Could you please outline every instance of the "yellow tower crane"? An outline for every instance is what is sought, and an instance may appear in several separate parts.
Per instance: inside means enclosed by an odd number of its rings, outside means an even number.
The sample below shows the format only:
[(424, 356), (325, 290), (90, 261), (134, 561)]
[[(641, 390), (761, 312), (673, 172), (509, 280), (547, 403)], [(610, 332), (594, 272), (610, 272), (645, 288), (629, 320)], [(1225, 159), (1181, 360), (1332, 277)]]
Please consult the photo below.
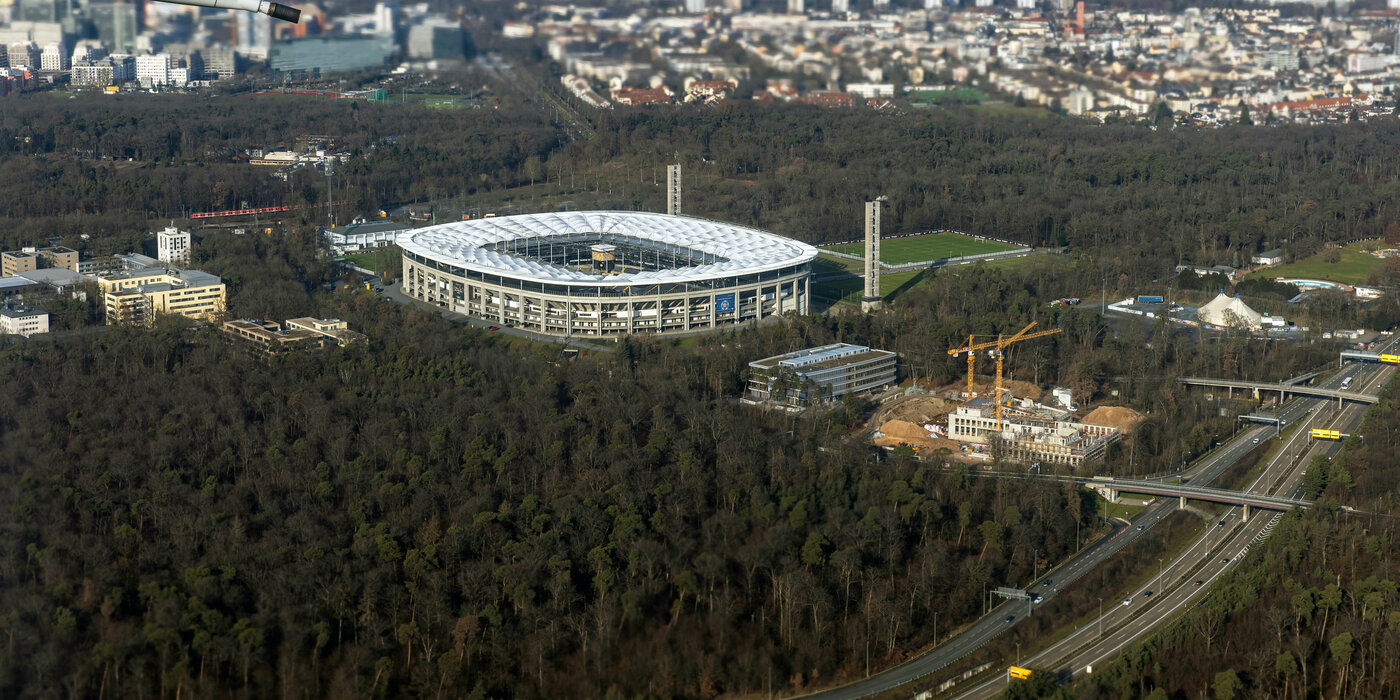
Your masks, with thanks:
[(978, 350), (991, 349), (997, 360), (993, 398), (996, 406), (996, 431), (1000, 432), (1002, 428), (1003, 406), (1002, 396), (1003, 384), (1002, 378), (1004, 349), (1015, 342), (1051, 335), (1061, 332), (1059, 328), (1031, 333), (1027, 333), (1037, 322), (1032, 322), (1012, 336), (998, 335), (995, 341), (976, 343), (973, 335), (968, 335), (968, 343), (965, 347), (949, 349), (947, 354), (954, 356), (966, 352), (968, 369), (967, 381), (968, 385), (967, 396), (970, 401), (973, 394), (973, 379), (975, 367), (975, 355)]

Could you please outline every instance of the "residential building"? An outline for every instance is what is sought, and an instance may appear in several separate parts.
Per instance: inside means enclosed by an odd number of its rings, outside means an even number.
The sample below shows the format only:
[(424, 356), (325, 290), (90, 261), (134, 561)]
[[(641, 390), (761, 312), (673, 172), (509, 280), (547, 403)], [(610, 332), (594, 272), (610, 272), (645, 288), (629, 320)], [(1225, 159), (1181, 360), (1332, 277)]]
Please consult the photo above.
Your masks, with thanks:
[(62, 268), (76, 272), (78, 268), (78, 252), (65, 247), (56, 246), (39, 249), (25, 248), (19, 251), (7, 251), (0, 253), (0, 277), (9, 277), (25, 272), (46, 268)]
[(226, 286), (219, 277), (202, 271), (170, 268), (151, 268), (107, 274), (98, 278), (99, 289), (103, 292), (106, 321), (108, 325), (130, 324), (149, 325), (158, 315), (169, 314), (218, 321), (226, 309)]
[(70, 55), (65, 45), (61, 42), (48, 44), (42, 49), (40, 58), (41, 70), (57, 72), (67, 70), (71, 67), (70, 60)]
[(1175, 274), (1179, 274), (1184, 271), (1188, 270), (1199, 276), (1205, 276), (1213, 274), (1221, 274), (1231, 281), (1234, 281), (1237, 273), (1236, 269), (1225, 265), (1206, 266), (1182, 265), (1177, 265), (1174, 269)]
[(1266, 251), (1253, 256), (1251, 263), (1258, 265), (1273, 266), (1283, 262), (1283, 255), (1279, 249)]
[(0, 254), (0, 277), (13, 277), (20, 273), (38, 269), (38, 255), (32, 251), (6, 251)]
[(373, 221), (369, 222), (359, 222), (337, 227), (320, 229), (321, 236), (330, 247), (335, 255), (343, 255), (350, 252), (393, 245), (399, 232), (412, 230), (408, 227), (391, 221)]
[(0, 307), (0, 334), (20, 335), (26, 337), (39, 333), (47, 333), (49, 329), (49, 314), (42, 310), (7, 305)]
[(187, 231), (182, 231), (173, 226), (168, 227), (157, 233), (157, 240), (158, 260), (164, 263), (181, 266), (190, 264), (191, 248), (191, 234)]
[(744, 400), (751, 403), (776, 403), (792, 406), (803, 406), (818, 402), (838, 400), (844, 395), (892, 385), (896, 380), (897, 354), (844, 342), (791, 352), (749, 363), (750, 375)]

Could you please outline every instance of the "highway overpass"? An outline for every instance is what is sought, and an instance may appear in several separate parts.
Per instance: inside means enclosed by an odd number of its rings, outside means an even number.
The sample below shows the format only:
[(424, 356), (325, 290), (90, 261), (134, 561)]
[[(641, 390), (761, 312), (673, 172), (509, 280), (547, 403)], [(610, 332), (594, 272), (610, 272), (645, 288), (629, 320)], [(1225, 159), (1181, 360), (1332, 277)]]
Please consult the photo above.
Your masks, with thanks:
[(1359, 392), (1342, 389), (1327, 389), (1319, 387), (1290, 385), (1282, 383), (1276, 383), (1196, 377), (1179, 377), (1177, 381), (1184, 384), (1198, 386), (1223, 387), (1231, 390), (1238, 389), (1279, 392), (1281, 400), (1286, 394), (1334, 399), (1366, 404), (1375, 403), (1377, 397)]

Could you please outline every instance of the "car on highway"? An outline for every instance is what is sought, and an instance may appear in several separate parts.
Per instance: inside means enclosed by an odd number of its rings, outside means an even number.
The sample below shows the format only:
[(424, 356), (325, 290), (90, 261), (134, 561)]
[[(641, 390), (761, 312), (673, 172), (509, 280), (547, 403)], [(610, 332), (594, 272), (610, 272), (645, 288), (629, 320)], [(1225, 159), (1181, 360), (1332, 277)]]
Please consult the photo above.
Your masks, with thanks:
[(1013, 615), (1009, 615), (1005, 617), (1005, 622), (1009, 624), (1009, 623), (1013, 623), (1015, 620), (1015, 616)]
[(1040, 594), (1032, 593), (1030, 595), (1031, 602), (1034, 604), (1038, 604), (1043, 601), (1043, 597)]
[(1201, 580), (1196, 580), (1194, 583), (1195, 586), (1201, 586), (1203, 585), (1203, 581)]
[(1050, 587), (1052, 585), (1053, 581), (1054, 580), (1048, 579), (1047, 579), (1043, 581), (1042, 586), (1046, 587)]
[(1145, 529), (1143, 525), (1137, 525), (1136, 528), (1136, 529), (1140, 531)]
[(1144, 598), (1148, 598), (1152, 596), (1154, 592), (1150, 590), (1146, 590), (1142, 595)]
[(1221, 561), (1222, 564), (1228, 564), (1230, 563), (1230, 559), (1228, 558), (1222, 558)]
[(494, 326), (490, 326), (486, 329), (489, 331), (499, 331), (501, 327), (497, 326), (492, 325)]
[(1259, 443), (1259, 439), (1258, 438), (1254, 438), (1252, 441), (1253, 444), (1257, 444)]
[(1225, 526), (1225, 522), (1226, 521), (1222, 520), (1218, 522), (1218, 527), (1223, 527)]
[(1122, 605), (1127, 606), (1131, 605), (1132, 601), (1131, 597), (1127, 598), (1126, 598), (1122, 601)]

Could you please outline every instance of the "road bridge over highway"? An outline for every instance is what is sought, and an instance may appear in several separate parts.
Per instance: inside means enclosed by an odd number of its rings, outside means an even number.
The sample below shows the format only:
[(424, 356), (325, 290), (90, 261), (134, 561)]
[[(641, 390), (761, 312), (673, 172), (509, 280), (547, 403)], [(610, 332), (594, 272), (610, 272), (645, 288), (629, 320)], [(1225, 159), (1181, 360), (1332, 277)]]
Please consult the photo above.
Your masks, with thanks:
[(1109, 500), (1116, 500), (1118, 493), (1124, 492), (1174, 496), (1180, 498), (1180, 507), (1184, 508), (1188, 499), (1243, 506), (1245, 519), (1249, 517), (1251, 508), (1285, 511), (1310, 506), (1312, 502), (1300, 499), (1251, 493), (1224, 489), (1138, 480), (1101, 477), (1091, 477), (1086, 479), (1075, 479), (1076, 483), (1086, 484), (1096, 488), (1104, 489)]
[(1330, 389), (1308, 386), (1300, 386), (1278, 383), (1195, 377), (1179, 377), (1177, 381), (1184, 384), (1199, 386), (1222, 387), (1230, 389), (1232, 394), (1235, 388), (1258, 391), (1279, 391), (1281, 401), (1287, 394), (1334, 399), (1366, 404), (1376, 403), (1377, 396), (1343, 389)]

